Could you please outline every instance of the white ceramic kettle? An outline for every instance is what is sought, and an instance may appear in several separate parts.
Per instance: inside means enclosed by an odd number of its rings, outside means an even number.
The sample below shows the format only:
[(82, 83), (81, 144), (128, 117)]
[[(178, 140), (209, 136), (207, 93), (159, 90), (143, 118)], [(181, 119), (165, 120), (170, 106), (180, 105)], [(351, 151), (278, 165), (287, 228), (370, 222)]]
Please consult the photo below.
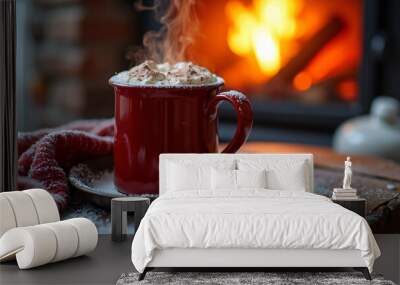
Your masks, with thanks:
[(351, 119), (342, 124), (336, 131), (334, 136), (333, 145), (335, 150), (341, 153), (352, 154), (360, 154), (376, 156), (386, 158), (400, 162), (400, 122), (399, 118), (400, 104), (395, 98), (382, 96), (375, 99), (372, 104), (371, 111), (369, 115), (362, 116)]

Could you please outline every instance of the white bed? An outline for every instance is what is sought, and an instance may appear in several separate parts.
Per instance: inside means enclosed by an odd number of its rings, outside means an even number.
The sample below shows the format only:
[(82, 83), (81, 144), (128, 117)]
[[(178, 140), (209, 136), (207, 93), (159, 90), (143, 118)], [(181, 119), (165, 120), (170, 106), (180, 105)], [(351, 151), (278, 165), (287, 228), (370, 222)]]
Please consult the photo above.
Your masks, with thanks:
[[(313, 194), (313, 160), (311, 154), (162, 154), (160, 158), (160, 197), (153, 202), (142, 221), (135, 235), (132, 246), (132, 261), (137, 270), (142, 273), (141, 279), (149, 269), (156, 267), (296, 267), (353, 267), (362, 270), (366, 278), (370, 278), (369, 273), (372, 269), (374, 260), (381, 254), (366, 220), (320, 195)], [(265, 165), (270, 169), (268, 180), (274, 189), (249, 188), (221, 191), (206, 189), (184, 189), (174, 190), (169, 180), (182, 180), (189, 179), (183, 168), (180, 177), (168, 170), (175, 163), (189, 167), (193, 164), (204, 166), (211, 166), (233, 162), (235, 169), (258, 167)], [(291, 171), (298, 165), (304, 165), (301, 174)], [(207, 178), (201, 174), (193, 180), (199, 179), (199, 185)]]

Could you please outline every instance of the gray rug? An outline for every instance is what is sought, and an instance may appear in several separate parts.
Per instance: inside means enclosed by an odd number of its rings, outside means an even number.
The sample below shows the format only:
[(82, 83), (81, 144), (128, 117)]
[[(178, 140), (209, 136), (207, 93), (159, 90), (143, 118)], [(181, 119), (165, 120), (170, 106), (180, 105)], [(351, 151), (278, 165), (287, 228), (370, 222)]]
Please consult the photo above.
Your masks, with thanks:
[(141, 284), (139, 285), (154, 284), (160, 285), (167, 284), (175, 285), (194, 284), (232, 285), (253, 284), (282, 285), (312, 284), (343, 285), (351, 284), (395, 285), (392, 281), (385, 280), (380, 276), (373, 275), (373, 281), (366, 280), (361, 273), (357, 272), (148, 272), (144, 280), (138, 281), (138, 273), (134, 273), (122, 274), (115, 285), (126, 285)]

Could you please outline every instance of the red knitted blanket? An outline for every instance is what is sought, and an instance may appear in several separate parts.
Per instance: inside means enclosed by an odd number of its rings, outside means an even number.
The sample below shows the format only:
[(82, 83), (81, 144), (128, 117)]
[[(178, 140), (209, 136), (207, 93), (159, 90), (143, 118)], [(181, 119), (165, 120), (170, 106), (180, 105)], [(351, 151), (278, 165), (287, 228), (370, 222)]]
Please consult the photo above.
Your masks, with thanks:
[(93, 158), (112, 154), (113, 148), (114, 119), (107, 119), (105, 120), (92, 120), (78, 121), (52, 129), (44, 129), (28, 133), (19, 133), (17, 141), (18, 153), (18, 190), (23, 190), (29, 188), (43, 188), (50, 192), (55, 200), (60, 211), (64, 210), (68, 204), (69, 196), (69, 192), (67, 175), (70, 168), (77, 163), (86, 160)]

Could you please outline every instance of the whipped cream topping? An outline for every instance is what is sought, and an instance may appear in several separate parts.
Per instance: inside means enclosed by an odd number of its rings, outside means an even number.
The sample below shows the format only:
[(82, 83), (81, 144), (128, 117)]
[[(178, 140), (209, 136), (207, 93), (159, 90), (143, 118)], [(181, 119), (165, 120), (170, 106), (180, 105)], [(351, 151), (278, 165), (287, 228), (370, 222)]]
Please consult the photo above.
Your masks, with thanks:
[(113, 82), (131, 85), (157, 85), (168, 86), (191, 85), (206, 85), (216, 83), (223, 80), (218, 77), (207, 69), (189, 62), (179, 62), (173, 65), (168, 63), (164, 63), (158, 64), (151, 60), (146, 60), (146, 61), (134, 67), (127, 71), (121, 72), (112, 78)]

